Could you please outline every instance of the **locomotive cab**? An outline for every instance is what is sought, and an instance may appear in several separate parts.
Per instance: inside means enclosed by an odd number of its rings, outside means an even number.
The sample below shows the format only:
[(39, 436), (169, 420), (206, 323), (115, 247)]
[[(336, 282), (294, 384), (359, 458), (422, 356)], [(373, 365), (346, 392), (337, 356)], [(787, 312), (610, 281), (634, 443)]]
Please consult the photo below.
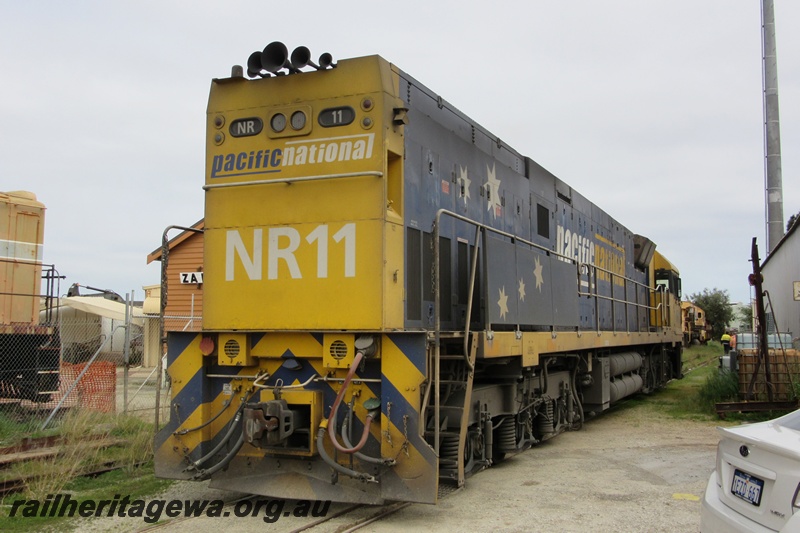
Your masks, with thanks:
[(681, 323), (681, 308), (680, 303), (682, 295), (681, 282), (677, 268), (662, 255), (656, 251), (653, 262), (651, 278), (656, 289), (653, 295), (653, 304), (654, 310), (650, 317), (653, 327), (668, 327), (672, 328)]

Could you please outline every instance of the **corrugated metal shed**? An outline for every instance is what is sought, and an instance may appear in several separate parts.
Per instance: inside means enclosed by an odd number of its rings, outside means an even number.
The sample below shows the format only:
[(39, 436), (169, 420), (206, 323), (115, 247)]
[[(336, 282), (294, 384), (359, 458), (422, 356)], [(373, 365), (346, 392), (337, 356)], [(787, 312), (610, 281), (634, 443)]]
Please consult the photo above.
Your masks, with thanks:
[[(800, 334), (800, 260), (800, 232), (798, 228), (800, 224), (795, 223), (763, 262), (761, 268), (764, 279), (763, 284), (764, 289), (769, 292), (769, 299), (765, 299), (766, 311), (768, 315), (772, 315), (769, 321), (775, 324), (781, 333), (791, 333), (792, 338), (798, 338)], [(770, 301), (772, 305), (772, 310), (769, 306)]]

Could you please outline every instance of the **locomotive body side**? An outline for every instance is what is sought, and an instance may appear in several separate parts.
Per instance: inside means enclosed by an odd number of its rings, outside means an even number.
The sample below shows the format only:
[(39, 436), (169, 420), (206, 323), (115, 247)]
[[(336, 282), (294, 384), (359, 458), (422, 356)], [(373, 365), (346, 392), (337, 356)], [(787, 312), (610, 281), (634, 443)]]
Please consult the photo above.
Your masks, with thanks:
[[(518, 154), (402, 71), (377, 56), (340, 61), (337, 68), (254, 80), (235, 77), (212, 82), (207, 129), (203, 333), (169, 335), (168, 362), (173, 390), (171, 419), (156, 437), (156, 474), (162, 477), (212, 480), (212, 486), (275, 497), (378, 503), (395, 500), (435, 503), (440, 479), (464, 484), (466, 476), (565, 430), (579, 427), (589, 411), (600, 411), (633, 392), (654, 390), (680, 374), (680, 315), (677, 288), (658, 283), (652, 242), (633, 234), (535, 162)], [(677, 269), (661, 268), (679, 282)]]

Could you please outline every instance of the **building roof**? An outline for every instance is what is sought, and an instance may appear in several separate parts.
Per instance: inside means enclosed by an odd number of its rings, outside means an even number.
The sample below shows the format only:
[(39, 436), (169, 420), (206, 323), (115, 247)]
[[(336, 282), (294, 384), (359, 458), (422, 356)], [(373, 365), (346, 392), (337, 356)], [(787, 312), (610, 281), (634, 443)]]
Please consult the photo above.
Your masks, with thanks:
[[(61, 306), (68, 307), (91, 314), (96, 315), (114, 320), (124, 321), (125, 317), (125, 304), (100, 297), (90, 296), (74, 296), (72, 297), (64, 297), (59, 300)], [(141, 325), (143, 316), (141, 307), (132, 307), (133, 323)]]
[(781, 239), (772, 251), (768, 253), (767, 257), (763, 260), (761, 266), (761, 270), (767, 264), (772, 256), (776, 254), (784, 242), (788, 241), (791, 236), (793, 235), (800, 225), (800, 219), (799, 217), (791, 227)]

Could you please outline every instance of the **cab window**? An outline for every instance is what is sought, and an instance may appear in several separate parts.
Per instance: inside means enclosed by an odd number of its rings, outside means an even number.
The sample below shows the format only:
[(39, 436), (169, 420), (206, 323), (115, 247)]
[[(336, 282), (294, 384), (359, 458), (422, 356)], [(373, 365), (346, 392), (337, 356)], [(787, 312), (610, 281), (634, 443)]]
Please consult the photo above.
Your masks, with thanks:
[(658, 269), (655, 273), (655, 282), (657, 287), (665, 287), (667, 291), (674, 295), (679, 299), (682, 297), (681, 290), (681, 281), (676, 272), (664, 269)]

